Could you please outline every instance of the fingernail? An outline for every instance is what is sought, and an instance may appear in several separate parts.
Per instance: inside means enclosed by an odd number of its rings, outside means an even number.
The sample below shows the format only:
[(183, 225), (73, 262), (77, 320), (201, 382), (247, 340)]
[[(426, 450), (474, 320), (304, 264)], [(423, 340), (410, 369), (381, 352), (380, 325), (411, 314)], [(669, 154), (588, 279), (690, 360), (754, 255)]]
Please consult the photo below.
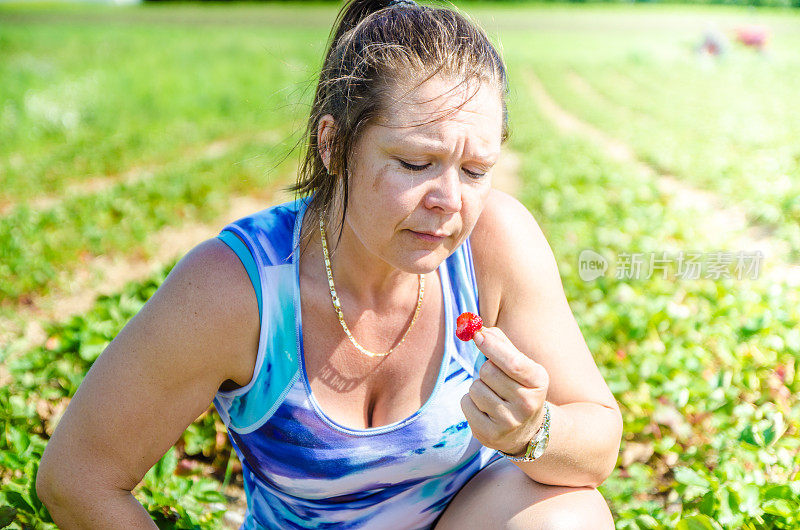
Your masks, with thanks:
[(474, 334), (473, 339), (476, 345), (480, 346), (484, 341), (485, 337), (481, 331), (479, 331)]

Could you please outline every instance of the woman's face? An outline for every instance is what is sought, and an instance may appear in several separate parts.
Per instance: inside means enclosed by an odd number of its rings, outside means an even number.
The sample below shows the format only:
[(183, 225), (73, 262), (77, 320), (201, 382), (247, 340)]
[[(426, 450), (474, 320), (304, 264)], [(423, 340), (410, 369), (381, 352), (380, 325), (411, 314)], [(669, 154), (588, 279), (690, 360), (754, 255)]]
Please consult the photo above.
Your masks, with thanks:
[[(391, 115), (365, 129), (356, 143), (349, 161), (350, 170), (349, 196), (345, 226), (363, 247), (363, 251), (381, 259), (392, 266), (411, 273), (425, 273), (436, 269), (469, 235), (476, 223), (490, 191), (491, 169), (501, 153), (502, 111), (500, 93), (492, 85), (482, 84), (469, 102), (463, 102), (475, 89), (475, 85), (453, 89), (458, 83), (438, 76), (429, 80), (407, 96), (392, 109)], [(448, 110), (452, 110), (439, 120), (419, 125)]]

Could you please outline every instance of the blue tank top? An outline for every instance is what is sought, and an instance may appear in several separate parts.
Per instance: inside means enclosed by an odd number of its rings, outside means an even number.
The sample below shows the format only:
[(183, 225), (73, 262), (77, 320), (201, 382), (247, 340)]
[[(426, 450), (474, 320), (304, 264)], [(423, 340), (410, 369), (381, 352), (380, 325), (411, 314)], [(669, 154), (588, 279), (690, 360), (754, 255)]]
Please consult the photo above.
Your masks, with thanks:
[(246, 386), (230, 391), (219, 391), (213, 399), (242, 465), (248, 507), (242, 529), (271, 528), (430, 528), (453, 497), (474, 474), (501, 457), (499, 452), (485, 447), (475, 439), (459, 405), (485, 359), (472, 342), (462, 342), (455, 337), (454, 323), (458, 313), (478, 310), (477, 289), (468, 239), (437, 268), (442, 288), (447, 329), (445, 351), (433, 393), (420, 409), (406, 419), (375, 428), (353, 429), (340, 424), (325, 415), (311, 393), (303, 356), (298, 260), (300, 227), (309, 199), (300, 199), (258, 212), (227, 225), (219, 237), (236, 251), (254, 283), (262, 321), (254, 375)]

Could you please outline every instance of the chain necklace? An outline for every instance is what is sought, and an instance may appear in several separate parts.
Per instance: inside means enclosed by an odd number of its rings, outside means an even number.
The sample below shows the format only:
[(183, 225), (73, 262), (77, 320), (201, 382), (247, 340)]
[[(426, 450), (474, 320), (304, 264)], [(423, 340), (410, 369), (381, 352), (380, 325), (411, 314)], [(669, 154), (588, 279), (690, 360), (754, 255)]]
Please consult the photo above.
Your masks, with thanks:
[(380, 357), (388, 355), (403, 343), (418, 317), (422, 303), (424, 294), (425, 277), (422, 274), (418, 275), (419, 279), (418, 299), (415, 311), (411, 322), (399, 342), (387, 352), (383, 353), (377, 353), (369, 351), (358, 343), (351, 333), (346, 324), (341, 307), (340, 301), (335, 289), (328, 252), (324, 222), (322, 216), (320, 216), (320, 225), (321, 237), (324, 259), (329, 285), (333, 306), (336, 312), (341, 325), (345, 333), (353, 345), (362, 353), (371, 357)]

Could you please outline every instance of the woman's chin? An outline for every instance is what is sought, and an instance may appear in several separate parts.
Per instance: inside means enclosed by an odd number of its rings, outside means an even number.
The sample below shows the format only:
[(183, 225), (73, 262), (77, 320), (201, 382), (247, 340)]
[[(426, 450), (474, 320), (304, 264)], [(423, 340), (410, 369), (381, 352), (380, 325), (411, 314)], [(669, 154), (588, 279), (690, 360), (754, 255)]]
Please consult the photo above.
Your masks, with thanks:
[(400, 268), (407, 272), (415, 274), (425, 274), (436, 271), (441, 264), (447, 258), (446, 254), (438, 252), (426, 252), (417, 256), (412, 256), (412, 259), (403, 264)]

